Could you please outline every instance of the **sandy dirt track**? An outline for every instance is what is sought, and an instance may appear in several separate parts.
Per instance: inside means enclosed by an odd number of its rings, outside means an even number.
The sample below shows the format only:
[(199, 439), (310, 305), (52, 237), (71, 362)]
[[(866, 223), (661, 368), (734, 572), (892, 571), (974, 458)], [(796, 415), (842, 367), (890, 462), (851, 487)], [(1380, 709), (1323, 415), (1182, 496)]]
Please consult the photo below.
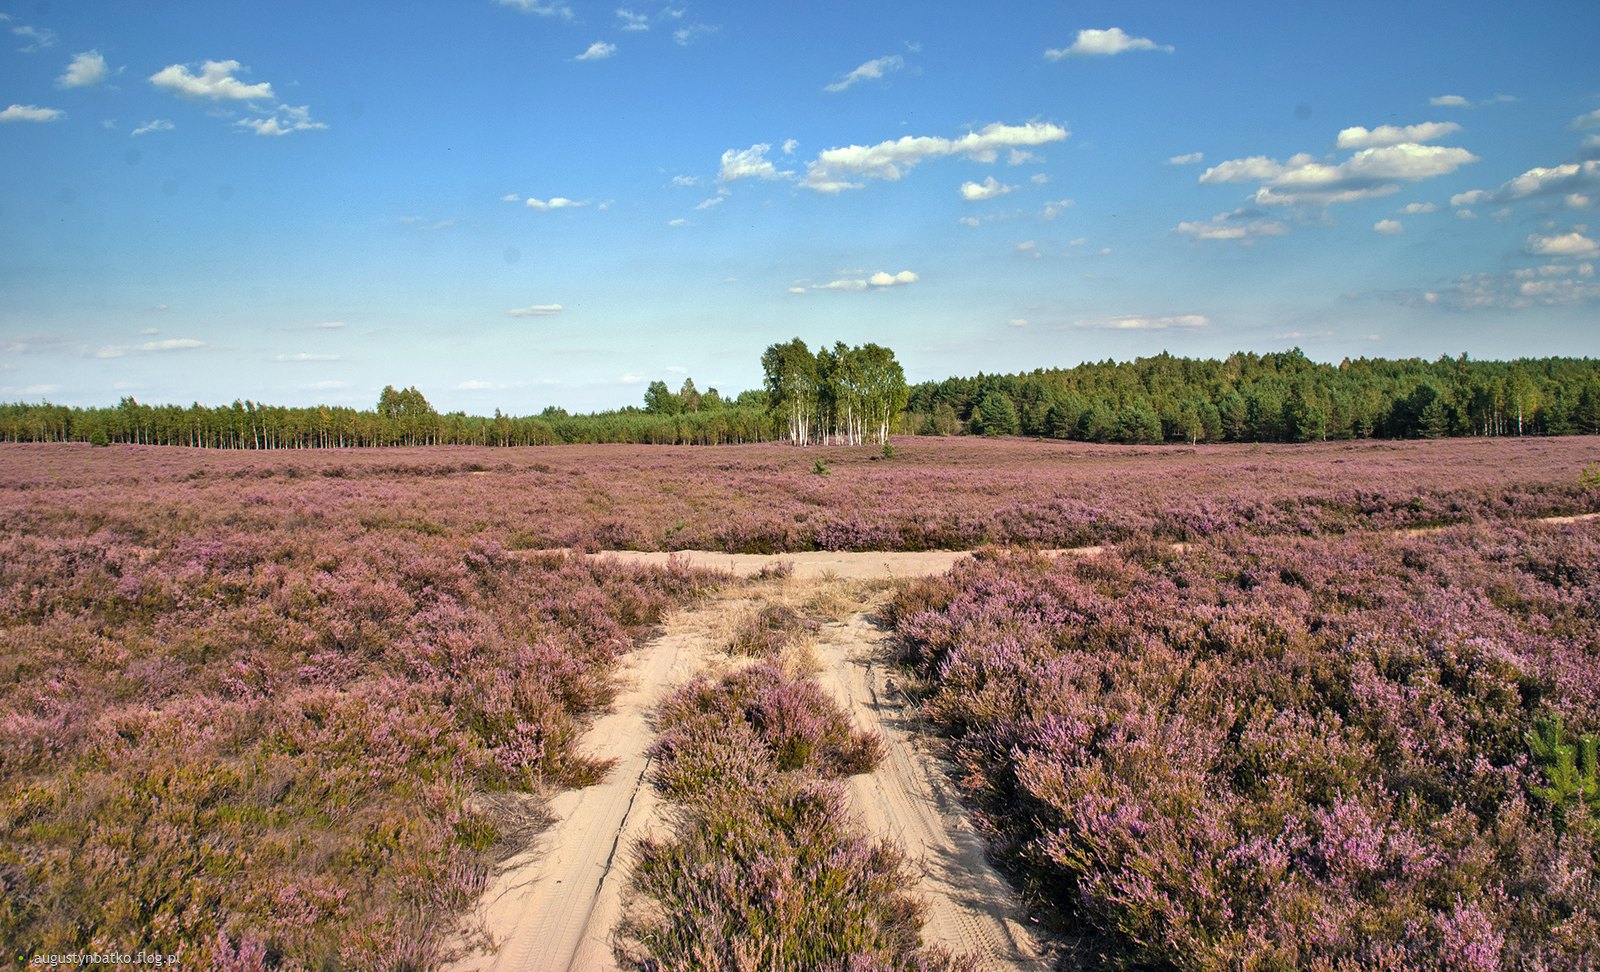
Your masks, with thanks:
[(977, 957), (979, 969), (999, 971), (1041, 968), (1040, 950), (1014, 893), (987, 861), (984, 844), (969, 822), (953, 786), (929, 749), (912, 730), (909, 716), (882, 661), (886, 634), (866, 613), (855, 613), (842, 623), (828, 626), (813, 649), (822, 668), (817, 680), (844, 706), (857, 726), (880, 733), (886, 754), (876, 771), (849, 778), (852, 809), (867, 830), (898, 842), (923, 876), (917, 889), (927, 906), (924, 941)]
[(628, 657), (620, 677), (625, 685), (609, 712), (594, 720), (580, 745), (584, 754), (615, 761), (602, 780), (594, 785), (557, 794), (548, 808), (555, 821), (528, 851), (509, 859), (479, 904), (479, 917), (497, 949), (492, 955), (472, 954), (449, 966), (455, 972), (528, 972), (548, 970), (606, 970), (618, 968), (612, 954), (611, 933), (621, 916), (633, 841), (644, 834), (659, 809), (659, 798), (646, 777), (651, 763), (644, 752), (653, 736), (648, 717), (661, 699), (703, 667), (706, 638), (693, 624), (681, 620)]

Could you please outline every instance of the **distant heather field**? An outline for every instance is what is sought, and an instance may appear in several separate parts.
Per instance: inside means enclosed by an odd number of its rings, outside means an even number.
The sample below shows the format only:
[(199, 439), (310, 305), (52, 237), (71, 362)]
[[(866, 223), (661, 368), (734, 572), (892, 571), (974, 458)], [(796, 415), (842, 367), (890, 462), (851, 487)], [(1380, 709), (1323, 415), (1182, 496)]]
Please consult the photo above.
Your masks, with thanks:
[(512, 450), (465, 447), (264, 453), (125, 446), (99, 449), (77, 444), (0, 446), (0, 514), (11, 531), (63, 510), (126, 520), (206, 503), (240, 504), (239, 516), (261, 523), (309, 525), (355, 519), (365, 528), (493, 539), (508, 547), (773, 552), (804, 550), (970, 549), (992, 542), (1068, 546), (1141, 537), (1190, 540), (1225, 532), (1317, 534), (1598, 511), (1600, 492), (1581, 488), (1581, 469), (1600, 460), (1600, 437), (1341, 442), (1316, 444), (1129, 447), (964, 438), (902, 438), (888, 460), (874, 447), (797, 448), (772, 444), (727, 447), (559, 446)]

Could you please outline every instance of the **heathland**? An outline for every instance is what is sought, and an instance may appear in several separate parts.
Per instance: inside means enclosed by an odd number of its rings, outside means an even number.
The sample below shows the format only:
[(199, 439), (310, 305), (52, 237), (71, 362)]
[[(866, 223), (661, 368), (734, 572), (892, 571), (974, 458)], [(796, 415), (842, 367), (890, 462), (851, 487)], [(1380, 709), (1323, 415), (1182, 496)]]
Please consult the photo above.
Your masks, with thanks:
[[(460, 928), (505, 858), (529, 848), (555, 794), (603, 778), (610, 767), (579, 744), (584, 726), (619, 696), (618, 666), (667, 617), (743, 582), (679, 564), (655, 567), (581, 556), (610, 549), (755, 551), (985, 549), (941, 577), (899, 587), (876, 602), (917, 734), (952, 762), (968, 816), (1069, 968), (1577, 968), (1600, 957), (1600, 829), (1595, 825), (1594, 735), (1600, 732), (1600, 521), (1546, 522), (1600, 511), (1600, 491), (1583, 476), (1600, 458), (1600, 439), (1573, 437), (1134, 447), (990, 438), (899, 438), (893, 447), (450, 447), (278, 452), (40, 443), (0, 445), (0, 936), (17, 954), (139, 950), (182, 953), (188, 966), (233, 968), (435, 968), (457, 950)], [(712, 969), (758, 953), (770, 968), (961, 968), (965, 959), (925, 945), (904, 849), (851, 823), (845, 781), (874, 767), (884, 751), (790, 648), (824, 619), (805, 605), (755, 614), (734, 640), (753, 661), (689, 680), (653, 714), (653, 785), (672, 806), (671, 829), (637, 845), (636, 909), (621, 928), (619, 959)], [(999, 548), (1110, 546), (1101, 556), (1052, 560)]]

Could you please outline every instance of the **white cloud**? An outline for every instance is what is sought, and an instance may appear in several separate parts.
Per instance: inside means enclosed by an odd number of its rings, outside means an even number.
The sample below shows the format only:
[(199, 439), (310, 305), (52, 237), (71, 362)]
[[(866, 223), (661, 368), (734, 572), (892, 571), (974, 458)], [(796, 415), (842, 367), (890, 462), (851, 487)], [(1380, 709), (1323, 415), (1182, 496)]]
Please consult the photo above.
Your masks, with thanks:
[(1575, 230), (1564, 234), (1546, 237), (1536, 236), (1529, 236), (1526, 242), (1526, 249), (1530, 254), (1559, 257), (1588, 257), (1600, 254), (1600, 245)]
[(1191, 314), (1159, 317), (1137, 316), (1122, 316), (1098, 319), (1074, 321), (1074, 327), (1086, 329), (1119, 330), (1155, 330), (1204, 328), (1210, 325), (1209, 319), (1203, 315)]
[(617, 52), (617, 45), (602, 41), (594, 41), (583, 53), (576, 56), (573, 60), (583, 61), (599, 60), (609, 58)]
[(647, 15), (623, 8), (619, 8), (614, 12), (619, 21), (619, 28), (625, 31), (648, 31), (651, 26), (651, 18)]
[(1050, 123), (1030, 122), (1023, 125), (993, 124), (955, 139), (923, 136), (908, 136), (867, 146), (855, 145), (826, 149), (809, 163), (802, 185), (821, 193), (834, 193), (863, 186), (859, 179), (869, 178), (894, 181), (924, 160), (937, 157), (958, 156), (985, 163), (993, 163), (1002, 149), (1033, 147), (1062, 140), (1070, 135), (1066, 129)]
[(765, 157), (772, 145), (766, 143), (759, 143), (742, 150), (729, 149), (722, 154), (717, 181), (724, 184), (746, 178), (773, 180), (792, 178), (794, 173), (790, 171), (781, 171)]
[(566, 20), (571, 20), (573, 16), (573, 11), (568, 5), (557, 0), (553, 2), (537, 0), (498, 0), (503, 5), (515, 7), (527, 13)]
[(1147, 38), (1133, 37), (1117, 27), (1106, 29), (1087, 29), (1078, 31), (1074, 43), (1068, 48), (1047, 50), (1044, 55), (1053, 61), (1069, 57), (1092, 56), (1108, 56), (1130, 51), (1160, 51), (1171, 53), (1175, 49), (1170, 45), (1161, 45)]
[(672, 177), (671, 184), (675, 187), (691, 187), (699, 185), (701, 181), (698, 177), (690, 175), (680, 175)]
[(57, 83), (60, 87), (69, 88), (93, 87), (106, 79), (110, 73), (108, 64), (97, 51), (91, 50), (74, 56)]
[(1421, 143), (1434, 141), (1459, 131), (1461, 126), (1452, 122), (1427, 122), (1406, 126), (1383, 125), (1370, 130), (1360, 125), (1340, 130), (1335, 143), (1339, 149), (1354, 149), (1398, 145), (1408, 143)]
[(131, 131), (130, 137), (136, 137), (152, 133), (172, 130), (176, 127), (171, 121), (160, 119), (155, 119)]
[(1227, 161), (1207, 169), (1198, 180), (1202, 185), (1254, 181), (1262, 183), (1254, 196), (1257, 205), (1326, 205), (1388, 195), (1398, 191), (1400, 182), (1414, 182), (1452, 173), (1463, 165), (1478, 161), (1476, 156), (1462, 148), (1405, 143), (1361, 149), (1343, 162), (1330, 165), (1302, 152), (1283, 163), (1261, 156)]
[(22, 53), (36, 53), (54, 46), (57, 42), (57, 35), (53, 30), (23, 25), (19, 25), (11, 27), (11, 33), (27, 42), (24, 46), (17, 50)]
[(1600, 108), (1574, 118), (1571, 123), (1572, 128), (1581, 130), (1600, 127)]
[(857, 67), (837, 81), (826, 86), (823, 90), (833, 93), (842, 92), (862, 81), (880, 79), (887, 73), (899, 70), (905, 65), (903, 55), (894, 54), (870, 60)]
[(495, 387), (493, 383), (481, 380), (468, 380), (456, 383), (453, 387), (454, 390), (467, 391), (489, 390)]
[(1504, 183), (1495, 190), (1474, 190), (1452, 196), (1452, 206), (1468, 206), (1483, 203), (1507, 203), (1546, 195), (1565, 195), (1600, 187), (1600, 161), (1592, 160), (1551, 167), (1535, 167)]
[(509, 193), (499, 197), (501, 202), (519, 203), (523, 201), (518, 193)]
[(1373, 225), (1373, 230), (1378, 233), (1384, 235), (1398, 235), (1404, 232), (1404, 226), (1402, 222), (1390, 219), (1381, 219)]
[(589, 202), (574, 200), (566, 197), (556, 196), (546, 200), (529, 197), (524, 204), (529, 208), (540, 211), (569, 208), (575, 208), (587, 206)]
[(681, 228), (690, 225), (688, 220), (680, 217), (669, 220), (667, 226), (675, 228)]
[(958, 218), (958, 223), (961, 225), (974, 228), (980, 226), (982, 221), (978, 217), (972, 216), (966, 216)]
[(275, 98), (270, 82), (248, 85), (233, 76), (243, 68), (237, 60), (209, 61), (203, 63), (199, 74), (192, 73), (186, 65), (170, 65), (148, 78), (155, 86), (185, 97), (216, 101), (250, 101)]
[(1012, 318), (1007, 322), (1008, 326), (1020, 328), (1028, 326), (1029, 322), (1026, 318)]
[(62, 110), (31, 105), (12, 104), (0, 112), (0, 123), (25, 122), (49, 122), (58, 120), (65, 117), (66, 113)]
[(1516, 101), (1515, 97), (1503, 94), (1498, 94), (1490, 98), (1475, 103), (1462, 96), (1452, 94), (1430, 98), (1430, 106), (1439, 107), (1473, 108)]
[(711, 209), (725, 202), (726, 196), (716, 196), (705, 199), (694, 207), (698, 211), (702, 211)]
[(714, 33), (719, 29), (715, 26), (698, 24), (679, 28), (673, 32), (674, 41), (681, 46), (687, 46), (703, 36)]
[(1046, 202), (1041, 215), (1044, 220), (1054, 220), (1062, 212), (1075, 205), (1075, 200), (1068, 198), (1054, 201)]
[(507, 314), (512, 317), (520, 318), (553, 316), (562, 313), (564, 309), (562, 304), (557, 303), (552, 304), (536, 305), (525, 307), (508, 309)]
[(275, 357), (276, 362), (328, 362), (340, 360), (340, 356), (335, 354), (326, 354), (301, 352), (280, 354)]
[(324, 330), (335, 330), (347, 327), (347, 323), (339, 321), (331, 321), (329, 322), (322, 322), (315, 325), (315, 329)]
[(1249, 241), (1255, 238), (1285, 235), (1290, 231), (1285, 224), (1266, 218), (1266, 214), (1258, 210), (1241, 209), (1219, 214), (1208, 221), (1181, 222), (1175, 230), (1196, 240), (1220, 240)]
[(1196, 164), (1203, 162), (1204, 157), (1203, 153), (1198, 151), (1185, 154), (1173, 156), (1167, 159), (1164, 164), (1174, 166)]
[(637, 374), (625, 374), (619, 377), (618, 381), (624, 384), (634, 384), (641, 383), (647, 380), (646, 376)]
[(1425, 292), (1403, 291), (1380, 294), (1405, 305), (1443, 307), (1461, 310), (1497, 310), (1518, 309), (1536, 306), (1565, 306), (1600, 303), (1600, 282), (1595, 281), (1593, 264), (1582, 264), (1569, 273), (1549, 274), (1545, 268), (1516, 270), (1508, 273), (1481, 273), (1462, 276), (1446, 286)]
[(1435, 212), (1437, 208), (1435, 204), (1430, 202), (1414, 202), (1408, 204), (1400, 210), (1400, 212), (1413, 215), (1430, 213)]
[(909, 270), (903, 270), (894, 274), (883, 271), (875, 272), (864, 278), (843, 278), (824, 284), (813, 285), (811, 289), (828, 290), (846, 292), (861, 292), (871, 290), (881, 290), (893, 287), (907, 285), (919, 281), (919, 275)]
[(790, 138), (785, 140), (781, 147), (782, 154), (791, 155), (797, 150), (799, 143), (795, 138)]
[(90, 353), (93, 357), (103, 359), (120, 358), (131, 352), (157, 352), (195, 349), (205, 347), (205, 343), (196, 339), (182, 338), (173, 338), (147, 342), (136, 345), (106, 345)]
[(989, 200), (1013, 191), (1017, 187), (1000, 183), (991, 176), (981, 184), (969, 181), (962, 184), (959, 189), (962, 199), (970, 202)]
[(326, 129), (328, 125), (311, 119), (308, 106), (290, 106), (286, 104), (279, 104), (273, 114), (264, 118), (240, 119), (234, 123), (236, 127), (247, 128), (262, 136), (284, 136), (294, 132)]

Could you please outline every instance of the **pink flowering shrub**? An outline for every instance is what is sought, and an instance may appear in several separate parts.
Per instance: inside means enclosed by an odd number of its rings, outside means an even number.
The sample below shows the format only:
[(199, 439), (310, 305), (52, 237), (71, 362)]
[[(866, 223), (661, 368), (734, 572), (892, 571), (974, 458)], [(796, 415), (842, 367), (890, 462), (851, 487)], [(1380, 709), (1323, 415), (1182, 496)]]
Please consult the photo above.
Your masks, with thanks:
[(878, 738), (852, 729), (845, 713), (812, 681), (792, 679), (774, 664), (763, 663), (717, 679), (698, 677), (659, 707), (660, 736), (654, 748), (656, 785), (682, 808), (676, 834), (640, 842), (633, 887), (654, 905), (637, 911), (624, 928), (624, 951), (639, 967), (724, 972), (749, 969), (908, 972), (957, 972), (973, 965), (920, 944), (921, 908), (907, 891), (916, 875), (892, 841), (865, 837), (850, 820), (840, 776), (869, 771), (881, 756)]
[(177, 954), (196, 968), (433, 968), (444, 955), (453, 925), (481, 892), (506, 834), (525, 823), (494, 809), (498, 791), (582, 783), (598, 769), (574, 750), (579, 715), (610, 699), (612, 665), (644, 627), (711, 581), (683, 569), (647, 569), (513, 553), (473, 521), (493, 514), (419, 501), (412, 469), (352, 491), (351, 476), (284, 476), (292, 462), (207, 484), (218, 468), (190, 456), (103, 453), (105, 466), (18, 466), (16, 453), (0, 449), (0, 942), (23, 954), (144, 949)]
[(1036, 902), (1121, 965), (1206, 970), (1240, 968), (1536, 969), (1585, 967), (1600, 960), (1600, 846), (1593, 829), (1555, 826), (1555, 811), (1529, 794), (1542, 778), (1529, 759), (1525, 734), (1545, 712), (1562, 715), (1575, 733), (1600, 730), (1600, 527), (1469, 527), (1413, 538), (1237, 538), (1196, 545), (1181, 555), (1151, 543), (1087, 560), (986, 553), (899, 596), (891, 612), (931, 716), (943, 730), (986, 830)]

